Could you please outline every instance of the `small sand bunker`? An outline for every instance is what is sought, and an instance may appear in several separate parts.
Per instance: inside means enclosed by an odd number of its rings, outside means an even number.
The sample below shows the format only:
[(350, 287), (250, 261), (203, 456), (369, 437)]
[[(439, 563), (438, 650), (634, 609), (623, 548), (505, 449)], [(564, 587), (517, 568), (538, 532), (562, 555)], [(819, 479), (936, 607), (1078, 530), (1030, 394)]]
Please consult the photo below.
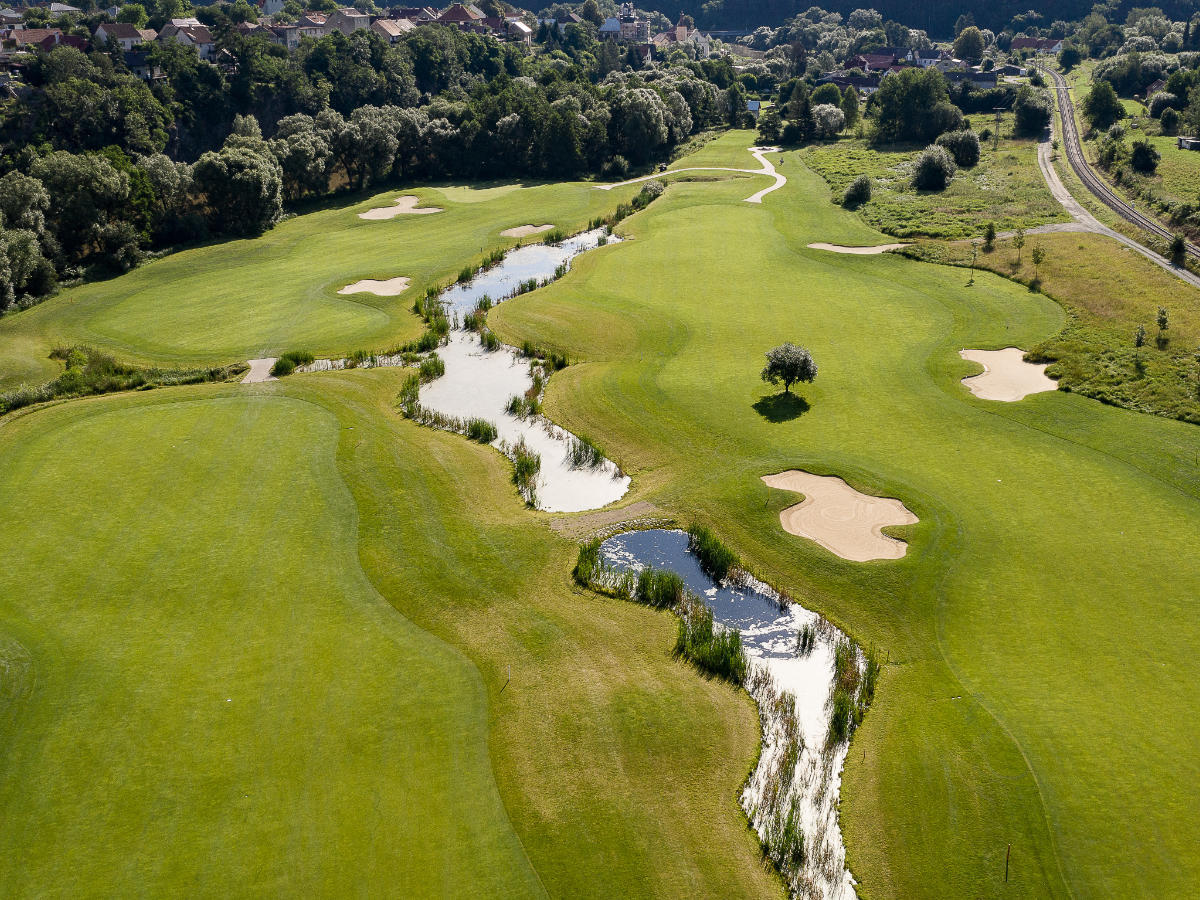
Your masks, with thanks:
[(253, 359), (248, 361), (250, 368), (249, 372), (243, 377), (242, 384), (259, 383), (276, 379), (271, 374), (271, 370), (277, 358), (261, 358), (259, 359)]
[(548, 231), (555, 227), (550, 224), (545, 224), (541, 225), (525, 225), (509, 228), (500, 232), (501, 236), (508, 237), (521, 238)]
[(907, 246), (903, 243), (895, 243), (871, 246), (845, 246), (819, 242), (807, 244), (808, 248), (838, 253), (854, 255), (876, 255)]
[(406, 277), (396, 277), (391, 279), (383, 280), (364, 279), (348, 285), (336, 292), (341, 295), (360, 293), (371, 293), (380, 296), (396, 296), (404, 292), (409, 285), (410, 279)]
[(407, 195), (398, 198), (394, 201), (395, 205), (391, 207), (375, 208), (359, 215), (359, 219), (372, 220), (386, 220), (402, 214), (429, 214), (441, 212), (442, 208), (432, 207), (418, 208), (419, 198), (413, 195)]
[(907, 543), (882, 534), (883, 527), (918, 523), (918, 518), (897, 499), (876, 497), (859, 493), (837, 476), (819, 476), (796, 469), (761, 478), (768, 486), (802, 494), (806, 499), (780, 512), (781, 524), (785, 531), (814, 541), (842, 558), (854, 561), (902, 558), (907, 550)]
[(1057, 390), (1057, 383), (1045, 375), (1046, 365), (1029, 363), (1024, 360), (1024, 351), (1018, 348), (1011, 347), (1001, 350), (991, 351), (972, 349), (960, 350), (960, 357), (984, 365), (985, 372), (961, 380), (974, 395), (983, 399), (1015, 403), (1030, 394)]

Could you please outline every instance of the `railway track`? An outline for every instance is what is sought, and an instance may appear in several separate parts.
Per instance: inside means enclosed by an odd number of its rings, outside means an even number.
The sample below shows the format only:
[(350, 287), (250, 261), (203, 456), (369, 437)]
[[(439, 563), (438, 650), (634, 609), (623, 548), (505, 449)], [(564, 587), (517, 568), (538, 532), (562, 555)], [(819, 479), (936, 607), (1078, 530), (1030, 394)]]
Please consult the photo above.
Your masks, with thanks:
[[(1071, 168), (1087, 189), (1099, 200), (1121, 217), (1140, 228), (1170, 243), (1174, 238), (1174, 234), (1155, 219), (1139, 211), (1117, 194), (1093, 169), (1084, 155), (1079, 135), (1073, 107), (1066, 81), (1059, 72), (1044, 66), (1038, 66), (1039, 71), (1049, 77), (1053, 85), (1062, 128), (1064, 150)], [(1188, 242), (1185, 249), (1190, 256), (1200, 258), (1200, 247)]]

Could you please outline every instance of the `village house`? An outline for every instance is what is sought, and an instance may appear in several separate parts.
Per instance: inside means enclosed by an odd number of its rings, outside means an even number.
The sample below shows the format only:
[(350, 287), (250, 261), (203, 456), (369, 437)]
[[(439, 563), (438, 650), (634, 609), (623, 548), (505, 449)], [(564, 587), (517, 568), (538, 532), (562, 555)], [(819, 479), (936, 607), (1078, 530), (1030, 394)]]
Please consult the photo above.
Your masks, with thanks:
[(1144, 96), (1147, 98), (1152, 97), (1154, 94), (1165, 90), (1166, 86), (1166, 81), (1160, 78), (1151, 83), (1146, 89)]
[(81, 9), (68, 4), (53, 2), (49, 4), (49, 11), (51, 16), (68, 15), (75, 15), (81, 13)]
[(1063, 48), (1063, 39), (1018, 37), (1012, 40), (1010, 49), (1014, 51), (1031, 50), (1038, 54), (1058, 54)]
[(351, 35), (354, 31), (369, 29), (371, 17), (351, 7), (337, 9), (326, 18), (326, 34), (335, 31), (339, 31), (346, 35)]
[(323, 13), (309, 12), (298, 19), (296, 23), (298, 44), (300, 39), (307, 37), (319, 39), (327, 34), (327, 16)]
[(940, 62), (950, 59), (950, 55), (947, 51), (934, 48), (913, 51), (911, 61), (915, 64), (923, 68), (930, 68), (936, 66)]
[(477, 7), (472, 4), (455, 4), (448, 7), (435, 20), (441, 24), (454, 25), (462, 27), (481, 22), (485, 17), (484, 13)]
[(390, 44), (395, 44), (406, 34), (416, 27), (412, 21), (403, 18), (399, 19), (378, 19), (372, 23), (371, 29), (380, 35)]
[(258, 9), (260, 15), (270, 17), (282, 12), (286, 0), (258, 0)]
[(173, 41), (189, 46), (195, 47), (200, 58), (206, 60), (211, 60), (215, 52), (215, 42), (208, 28), (203, 25), (176, 25), (173, 19), (169, 24), (165, 25), (159, 34), (158, 41), (163, 42)]
[(133, 75), (146, 82), (157, 82), (165, 79), (165, 75), (160, 68), (151, 64), (149, 58), (149, 53), (143, 50), (128, 52), (123, 54), (125, 65)]
[(998, 76), (996, 72), (986, 72), (971, 70), (954, 70), (943, 73), (947, 81), (951, 86), (967, 82), (980, 89), (987, 89), (996, 88), (998, 81)]
[(687, 25), (682, 16), (673, 29), (666, 31), (655, 36), (652, 42), (654, 47), (661, 52), (668, 50), (674, 46), (680, 46), (686, 43), (693, 46), (698, 57), (707, 58), (711, 52), (711, 42), (709, 38), (698, 30)]
[(278, 26), (272, 26), (270, 30), (276, 43), (285, 47), (288, 51), (292, 51), (298, 48), (301, 39), (300, 30), (296, 25), (280, 25)]
[(123, 51), (129, 52), (145, 41), (141, 31), (131, 24), (127, 23), (103, 23), (96, 28), (94, 33), (97, 39), (104, 43), (113, 40), (120, 46)]
[(396, 19), (405, 19), (417, 25), (434, 22), (438, 19), (439, 13), (431, 7), (397, 7), (390, 10), (390, 17)]
[(10, 27), (22, 23), (23, 19), (23, 14), (15, 9), (9, 8), (0, 9), (0, 27)]
[(861, 93), (867, 95), (872, 94), (878, 90), (881, 79), (880, 74), (872, 74), (860, 76), (856, 76), (843, 73), (830, 73), (815, 81), (818, 86), (826, 83), (833, 84), (844, 92), (847, 87), (852, 87)]

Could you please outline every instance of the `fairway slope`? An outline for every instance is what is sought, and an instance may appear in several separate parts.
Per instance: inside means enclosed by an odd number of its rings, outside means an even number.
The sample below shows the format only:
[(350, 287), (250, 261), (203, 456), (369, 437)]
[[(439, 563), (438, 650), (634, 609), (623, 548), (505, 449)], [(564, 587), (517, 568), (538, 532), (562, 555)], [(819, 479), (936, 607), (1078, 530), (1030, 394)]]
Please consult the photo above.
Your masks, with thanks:
[[(829, 200), (829, 188), (790, 153), (781, 154), (789, 182), (755, 208), (737, 182), (675, 183), (657, 203), (621, 225), (632, 239), (606, 256), (580, 262), (569, 279), (493, 311), (493, 326), (505, 341), (551, 344), (583, 360), (550, 383), (545, 406), (567, 429), (597, 437), (635, 477), (636, 495), (683, 520), (710, 524), (755, 570), (887, 657), (877, 698), (848, 755), (840, 810), (849, 863), (864, 896), (1079, 896), (1180, 895), (1200, 882), (1200, 853), (1186, 837), (1200, 829), (1200, 799), (1195, 790), (1200, 752), (1189, 734), (1191, 677), (1200, 645), (1194, 598), (1200, 596), (1200, 431), (1183, 424), (1125, 412), (1059, 390), (1012, 403), (980, 403), (959, 384), (973, 369), (957, 355), (960, 347), (1032, 346), (1064, 328), (1065, 312), (1046, 297), (984, 272), (966, 289), (962, 272), (885, 254), (873, 257), (805, 252), (808, 243), (877, 244), (883, 240)], [(794, 499), (767, 494), (759, 476), (792, 468), (842, 474), (864, 493), (901, 498), (920, 520), (903, 559), (865, 567), (779, 535), (778, 516)], [(761, 409), (763, 352), (789, 339), (810, 349), (821, 370), (800, 406), (784, 417)], [(752, 136), (733, 133), (713, 142), (680, 167), (718, 158)]]

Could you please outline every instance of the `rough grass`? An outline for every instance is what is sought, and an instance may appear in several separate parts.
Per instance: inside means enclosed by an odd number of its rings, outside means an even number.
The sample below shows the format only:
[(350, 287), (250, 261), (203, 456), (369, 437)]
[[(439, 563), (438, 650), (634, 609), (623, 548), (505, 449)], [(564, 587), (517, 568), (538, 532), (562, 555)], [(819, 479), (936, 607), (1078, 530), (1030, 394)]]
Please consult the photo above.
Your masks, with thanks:
[[(1046, 259), (1038, 270), (1036, 287), (1062, 304), (1071, 314), (1063, 331), (1026, 348), (1042, 359), (1054, 362), (1047, 372), (1065, 388), (1118, 406), (1200, 423), (1200, 395), (1197, 390), (1198, 367), (1194, 354), (1200, 341), (1200, 292), (1109, 237), (1087, 234), (1029, 235), (1018, 266), (1018, 253), (1008, 240), (998, 241), (994, 251), (977, 255), (976, 265), (1028, 284), (1035, 282), (1030, 250), (1039, 245), (1046, 251)], [(914, 257), (969, 266), (971, 249), (963, 245), (919, 243), (904, 251)], [(1169, 310), (1169, 343), (1163, 348), (1156, 347), (1156, 315), (1159, 305)], [(1132, 338), (1139, 324), (1147, 327), (1147, 346), (1137, 353)]]
[[(892, 257), (849, 257), (804, 250), (807, 242), (881, 243), (831, 202), (828, 186), (788, 155), (783, 170), (791, 180), (757, 208), (744, 203), (745, 184), (683, 184), (622, 228), (635, 238), (608, 254), (577, 259), (570, 277), (534, 297), (519, 298), (493, 311), (491, 324), (506, 341), (554, 344), (579, 360), (547, 387), (547, 413), (573, 431), (597, 436), (634, 476), (634, 498), (714, 527), (747, 565), (842, 626), (885, 662), (872, 706), (847, 757), (841, 818), (861, 896), (969, 896), (1109, 896), (1186, 894), (1200, 878), (1197, 807), (1185, 797), (1200, 758), (1190, 725), (1194, 703), (1190, 682), (1163, 673), (1189, 670), (1200, 647), (1193, 602), (1200, 590), (1193, 535), (1200, 533), (1200, 429), (1179, 422), (1134, 414), (1059, 391), (1008, 404), (977, 400), (958, 381), (978, 368), (956, 356), (961, 347), (1033, 346), (1061, 331), (1067, 316), (1049, 299), (985, 272), (967, 289), (964, 271)], [(778, 513), (795, 499), (766, 492), (758, 476), (792, 467), (847, 476), (863, 491), (902, 498), (920, 517), (904, 560), (868, 564), (845, 563), (780, 530)], [(758, 359), (783, 335), (800, 335), (821, 362), (821, 376), (805, 392), (810, 408), (782, 422), (758, 415)], [(747, 315), (745, 294), (727, 285), (753, 285), (753, 315)], [(1009, 884), (1003, 884), (1007, 844), (1014, 860)], [(635, 271), (654, 271), (654, 280), (628, 278)]]
[[(898, 238), (920, 236), (954, 239), (978, 235), (984, 221), (993, 220), (1000, 231), (1069, 220), (1047, 189), (1036, 165), (1036, 143), (1031, 140), (1002, 139), (998, 151), (993, 151), (991, 141), (981, 142), (981, 160), (974, 169), (961, 169), (944, 192), (918, 192), (910, 186), (911, 166), (923, 147), (875, 149), (861, 141), (847, 139), (831, 145), (814, 146), (803, 153), (804, 162), (824, 177), (835, 197), (840, 199), (853, 178), (867, 173), (872, 179), (872, 199), (857, 209), (868, 224)], [(996, 125), (987, 116), (972, 116), (976, 130)], [(1005, 116), (1002, 134), (1011, 135), (1012, 116)]]

